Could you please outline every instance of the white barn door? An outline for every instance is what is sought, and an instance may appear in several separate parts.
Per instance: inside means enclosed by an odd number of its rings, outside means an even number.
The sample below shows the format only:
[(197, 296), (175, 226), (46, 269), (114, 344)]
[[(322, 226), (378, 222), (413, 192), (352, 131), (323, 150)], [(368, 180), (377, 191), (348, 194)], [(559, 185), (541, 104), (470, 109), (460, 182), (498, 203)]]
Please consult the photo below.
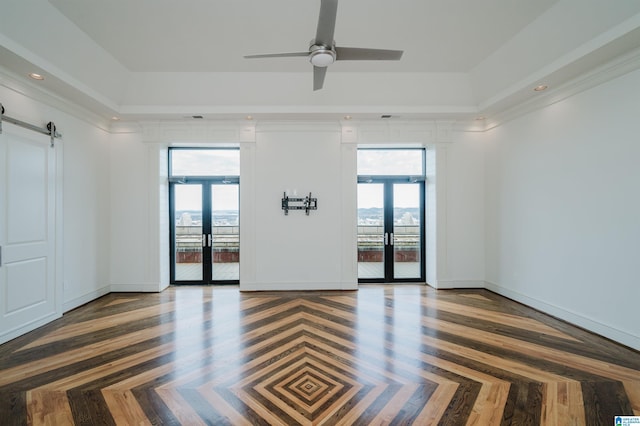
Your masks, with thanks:
[(62, 294), (56, 283), (56, 149), (50, 147), (50, 137), (26, 130), (3, 123), (3, 132), (0, 136), (0, 244), (1, 248), (0, 271), (0, 344), (40, 326), (60, 316)]

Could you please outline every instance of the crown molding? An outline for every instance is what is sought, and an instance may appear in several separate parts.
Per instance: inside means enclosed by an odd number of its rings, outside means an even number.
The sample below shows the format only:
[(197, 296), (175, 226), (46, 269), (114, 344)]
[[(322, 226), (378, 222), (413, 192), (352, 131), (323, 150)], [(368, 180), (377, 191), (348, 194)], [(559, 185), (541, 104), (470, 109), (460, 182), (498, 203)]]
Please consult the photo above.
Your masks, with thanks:
[(256, 124), (256, 133), (265, 133), (276, 132), (280, 133), (285, 132), (312, 132), (319, 133), (324, 132), (339, 133), (341, 130), (338, 120), (330, 120), (326, 121), (310, 120), (297, 121), (287, 120), (276, 120), (262, 121), (258, 120)]
[(551, 88), (548, 92), (542, 93), (535, 97), (493, 114), (484, 122), (484, 126), (480, 131), (488, 131), (524, 115), (544, 108), (608, 82), (629, 73), (640, 69), (640, 48), (630, 52), (576, 77), (555, 88)]
[[(0, 85), (23, 96), (68, 114), (92, 126), (110, 133), (142, 133), (154, 140), (172, 141), (177, 138), (195, 143), (209, 137), (216, 141), (255, 141), (255, 132), (336, 131), (341, 133), (343, 143), (375, 144), (397, 142), (432, 144), (451, 142), (451, 131), (472, 132), (485, 132), (524, 115), (551, 105), (607, 82), (640, 68), (640, 48), (629, 52), (532, 98), (505, 108), (492, 111), (491, 105), (448, 108), (451, 119), (435, 119), (421, 118), (383, 121), (377, 120), (333, 120), (326, 117), (321, 120), (281, 120), (273, 119), (246, 121), (242, 120), (209, 120), (199, 123), (163, 120), (153, 121), (132, 121), (113, 122), (72, 101), (42, 87), (0, 65)], [(341, 111), (372, 114), (376, 111), (387, 110), (394, 114), (428, 114), (437, 108), (413, 107), (347, 106), (297, 107), (297, 114), (337, 114)], [(294, 107), (254, 107), (235, 108), (244, 111), (249, 110), (273, 114), (292, 112)], [(487, 119), (475, 120), (467, 118), (477, 114), (486, 115)], [(124, 106), (120, 112), (130, 112), (131, 106)], [(529, 90), (530, 85), (523, 82), (520, 86)], [(217, 107), (212, 113), (220, 113)]]
[(452, 143), (455, 120), (399, 120), (386, 122), (374, 121), (342, 121), (342, 143), (347, 144), (373, 145), (386, 144), (392, 144), (427, 145), (447, 143)]
[(166, 144), (181, 143), (228, 143), (255, 142), (255, 124), (251, 122), (229, 121), (204, 121), (200, 122), (188, 121), (144, 121), (139, 123), (139, 131), (142, 135), (142, 140), (147, 143), (162, 143)]
[[(33, 83), (0, 66), (0, 86), (4, 87), (27, 98), (64, 112), (90, 125), (98, 128), (109, 133), (111, 123), (102, 117), (83, 107)], [(10, 105), (5, 105), (5, 109), (10, 108)]]

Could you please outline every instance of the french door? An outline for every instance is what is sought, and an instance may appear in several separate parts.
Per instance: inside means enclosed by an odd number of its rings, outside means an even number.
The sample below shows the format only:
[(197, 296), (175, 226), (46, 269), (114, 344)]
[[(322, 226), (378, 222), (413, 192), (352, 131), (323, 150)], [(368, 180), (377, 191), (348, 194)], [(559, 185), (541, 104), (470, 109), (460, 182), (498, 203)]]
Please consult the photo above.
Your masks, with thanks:
[(186, 182), (170, 182), (171, 246), (171, 283), (176, 284), (239, 284), (239, 188), (238, 179), (190, 179)]
[(384, 282), (388, 283), (399, 282), (424, 282), (425, 271), (424, 234), (424, 181), (411, 182), (407, 179), (391, 178), (369, 179), (358, 184), (358, 274), (359, 282)]

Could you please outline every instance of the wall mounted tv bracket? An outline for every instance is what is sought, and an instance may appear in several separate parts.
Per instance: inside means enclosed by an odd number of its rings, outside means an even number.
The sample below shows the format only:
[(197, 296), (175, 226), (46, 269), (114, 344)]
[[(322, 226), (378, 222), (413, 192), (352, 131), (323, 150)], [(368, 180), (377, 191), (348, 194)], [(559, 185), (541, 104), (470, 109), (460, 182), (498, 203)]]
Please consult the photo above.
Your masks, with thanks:
[(309, 195), (303, 198), (297, 198), (289, 197), (286, 192), (285, 192), (283, 197), (281, 201), (282, 210), (284, 210), (284, 214), (288, 215), (289, 210), (305, 210), (306, 215), (309, 215), (309, 210), (317, 210), (317, 198), (312, 198), (310, 191)]

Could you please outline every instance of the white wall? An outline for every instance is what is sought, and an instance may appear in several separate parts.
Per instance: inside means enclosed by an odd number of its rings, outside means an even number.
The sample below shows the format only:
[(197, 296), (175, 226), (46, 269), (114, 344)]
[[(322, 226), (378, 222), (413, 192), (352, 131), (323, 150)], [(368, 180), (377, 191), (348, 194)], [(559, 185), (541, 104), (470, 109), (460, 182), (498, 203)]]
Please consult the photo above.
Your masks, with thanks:
[[(355, 196), (343, 201), (344, 194), (355, 190), (355, 151), (341, 144), (340, 126), (336, 123), (278, 124), (265, 125), (254, 134), (240, 125), (225, 123), (191, 127), (188, 122), (165, 127), (150, 123), (146, 130), (111, 135), (111, 291), (158, 291), (166, 286), (169, 257), (166, 187), (166, 171), (157, 165), (169, 145), (194, 146), (205, 146), (241, 145), (241, 290), (329, 289), (356, 288), (356, 269), (350, 260), (356, 258), (356, 249), (349, 246), (349, 232), (355, 237)], [(285, 217), (281, 208), (281, 199), (286, 189), (297, 192), (302, 197), (311, 191), (318, 200), (319, 209), (307, 216), (302, 211), (292, 211)], [(345, 166), (351, 169), (353, 187), (343, 188)], [(353, 226), (345, 226), (344, 211), (351, 208)]]
[(150, 185), (148, 176), (152, 158), (147, 144), (142, 143), (140, 133), (111, 135), (110, 158), (111, 201), (110, 205), (111, 237), (111, 291), (159, 291), (159, 281), (151, 279), (149, 271), (150, 263), (158, 248), (150, 239), (152, 234), (149, 224), (159, 213), (159, 207), (152, 210), (149, 201), (151, 194), (158, 189)]
[(109, 213), (110, 197), (109, 166), (109, 137), (108, 133), (93, 126), (68, 118), (61, 118), (56, 121), (56, 125), (63, 134), (64, 164), (63, 168), (64, 202), (64, 303), (65, 312), (109, 291), (110, 278), (108, 266), (111, 246)]
[[(255, 210), (255, 282), (240, 282), (243, 290), (326, 289), (355, 288), (357, 276), (353, 275), (344, 282), (342, 271), (344, 262), (355, 259), (356, 252), (345, 255), (342, 250), (343, 232), (355, 233), (355, 217), (352, 227), (345, 227), (342, 219), (343, 203), (342, 193), (352, 188), (342, 188), (342, 152), (340, 127), (335, 124), (313, 124), (302, 127), (297, 125), (271, 127), (256, 131), (254, 205), (241, 207)], [(297, 193), (297, 197), (304, 197), (310, 192), (318, 201), (318, 209), (310, 212), (308, 216), (302, 211), (291, 210), (286, 216), (281, 208), (281, 200), (285, 190)], [(351, 167), (355, 186), (355, 160)]]
[(484, 255), (484, 233), (485, 229), (484, 218), (484, 161), (485, 137), (484, 133), (454, 132), (452, 142), (440, 148), (440, 154), (445, 157), (439, 164), (446, 169), (437, 175), (445, 178), (437, 182), (438, 188), (443, 194), (441, 201), (445, 203), (445, 210), (441, 211), (437, 219), (437, 228), (441, 233), (442, 244), (437, 257), (437, 281), (429, 283), (440, 289), (449, 288), (465, 288), (484, 287), (485, 268)]
[(640, 109), (640, 71), (636, 71), (530, 114), (488, 132), (486, 156), (486, 275), (491, 289), (635, 348), (640, 348), (640, 322), (637, 315), (640, 290), (638, 263), (640, 256), (640, 166), (640, 147), (637, 122)]
[(58, 143), (58, 149), (62, 149), (62, 171), (63, 233), (60, 240), (63, 260), (61, 277), (64, 289), (61, 302), (64, 311), (69, 310), (109, 292), (109, 207), (108, 152), (109, 134), (96, 127), (66, 113), (60, 108), (52, 107), (34, 99), (45, 97), (24, 86), (20, 93), (9, 88), (14, 86), (11, 80), (0, 75), (0, 101), (6, 109), (5, 115), (39, 126), (44, 126), (52, 120), (63, 137)]
[[(234, 143), (241, 146), (241, 258), (240, 281), (242, 290), (335, 289), (357, 289), (356, 232), (357, 216), (356, 201), (357, 173), (356, 151), (358, 144), (419, 146), (431, 142), (429, 157), (435, 159), (429, 171), (428, 192), (437, 185), (438, 193), (426, 207), (431, 211), (427, 233), (427, 282), (436, 288), (482, 287), (484, 283), (484, 189), (483, 134), (449, 132), (442, 123), (400, 124), (392, 129), (373, 123), (349, 123), (347, 132), (336, 122), (301, 122), (258, 123), (255, 129), (244, 128), (245, 123), (203, 123), (199, 126), (186, 122), (173, 124), (149, 123), (139, 132), (111, 135), (111, 291), (158, 291), (166, 286), (168, 260), (168, 224), (160, 218), (167, 209), (162, 182), (166, 182), (166, 175), (157, 166), (159, 155), (178, 140), (182, 146), (201, 146), (203, 139), (214, 145)], [(318, 209), (307, 216), (302, 211), (292, 211), (285, 217), (280, 205), (284, 190), (296, 191), (301, 198), (311, 192), (318, 200)]]

